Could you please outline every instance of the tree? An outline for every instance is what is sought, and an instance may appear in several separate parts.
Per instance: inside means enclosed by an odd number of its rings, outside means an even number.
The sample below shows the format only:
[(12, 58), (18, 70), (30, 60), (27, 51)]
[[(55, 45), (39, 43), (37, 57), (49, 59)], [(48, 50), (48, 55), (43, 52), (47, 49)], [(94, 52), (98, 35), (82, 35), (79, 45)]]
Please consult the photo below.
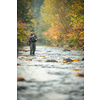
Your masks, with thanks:
[(33, 7), (34, 0), (17, 0), (17, 46), (19, 46), (19, 44), (26, 41), (28, 33), (28, 30), (34, 27), (36, 22), (35, 22), (33, 14), (31, 8), (32, 5)]
[(84, 43), (83, 44), (84, 38), (84, 0), (44, 0), (44, 2), (42, 6), (41, 7), (41, 12), (40, 10), (41, 16), (41, 21), (43, 26), (47, 26), (48, 27), (43, 34), (46, 38), (46, 41), (50, 40), (49, 41), (49, 43), (57, 43), (62, 44), (62, 46), (67, 44), (67, 45), (75, 47), (83, 47)]

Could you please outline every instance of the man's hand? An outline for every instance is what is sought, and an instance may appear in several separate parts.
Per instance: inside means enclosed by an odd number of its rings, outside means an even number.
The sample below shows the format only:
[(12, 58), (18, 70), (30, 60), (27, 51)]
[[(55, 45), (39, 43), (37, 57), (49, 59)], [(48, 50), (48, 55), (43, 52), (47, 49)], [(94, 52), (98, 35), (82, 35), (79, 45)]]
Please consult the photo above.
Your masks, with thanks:
[(35, 40), (37, 40), (36, 38)]

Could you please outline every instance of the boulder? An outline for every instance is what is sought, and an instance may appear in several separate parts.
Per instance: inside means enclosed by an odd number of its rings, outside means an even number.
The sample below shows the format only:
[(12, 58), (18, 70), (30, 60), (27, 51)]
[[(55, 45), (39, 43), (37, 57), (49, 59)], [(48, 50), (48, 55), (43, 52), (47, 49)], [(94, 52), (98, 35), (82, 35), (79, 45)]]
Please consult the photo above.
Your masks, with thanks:
[(72, 62), (73, 62), (73, 60), (69, 58), (64, 58), (63, 61)]
[(59, 62), (53, 59), (48, 59), (44, 61), (47, 62)]
[(68, 49), (63, 49), (63, 51), (71, 51)]
[(79, 61), (84, 61), (84, 57), (79, 57), (81, 58), (78, 58)]

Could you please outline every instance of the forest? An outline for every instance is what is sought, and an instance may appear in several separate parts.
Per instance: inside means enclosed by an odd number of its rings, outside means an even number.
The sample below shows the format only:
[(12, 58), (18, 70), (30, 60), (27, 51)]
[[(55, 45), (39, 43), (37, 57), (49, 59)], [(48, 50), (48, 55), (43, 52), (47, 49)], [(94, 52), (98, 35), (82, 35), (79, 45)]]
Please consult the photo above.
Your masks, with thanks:
[(22, 45), (26, 45), (27, 41), (29, 38), (30, 30), (34, 30), (37, 36), (38, 36), (38, 40), (37, 44), (43, 45), (41, 44), (52, 46), (66, 47), (74, 49), (84, 49), (84, 0), (17, 0), (17, 47), (21, 46)]

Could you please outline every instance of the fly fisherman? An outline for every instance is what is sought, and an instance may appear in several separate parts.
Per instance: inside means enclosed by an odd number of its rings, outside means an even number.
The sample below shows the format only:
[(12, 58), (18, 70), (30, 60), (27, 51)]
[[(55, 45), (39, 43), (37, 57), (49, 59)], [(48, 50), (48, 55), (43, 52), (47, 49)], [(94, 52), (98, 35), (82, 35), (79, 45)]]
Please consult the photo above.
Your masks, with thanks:
[(34, 32), (34, 30), (31, 30), (30, 33), (29, 37), (30, 41), (29, 39), (30, 43), (30, 55), (35, 55), (36, 46), (37, 36)]

